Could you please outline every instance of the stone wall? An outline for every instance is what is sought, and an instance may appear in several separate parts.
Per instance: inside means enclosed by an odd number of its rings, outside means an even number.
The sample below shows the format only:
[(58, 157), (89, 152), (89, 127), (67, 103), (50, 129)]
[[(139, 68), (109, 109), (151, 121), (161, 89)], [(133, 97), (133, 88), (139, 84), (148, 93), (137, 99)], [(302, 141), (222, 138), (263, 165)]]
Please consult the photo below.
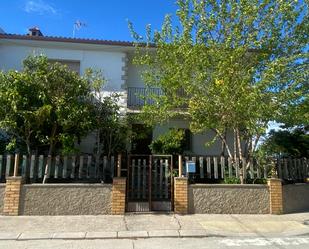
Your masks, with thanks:
[(246, 185), (218, 184), (195, 184), (189, 186), (189, 213), (194, 213), (233, 214), (267, 214), (270, 212), (269, 207), (269, 191), (267, 185), (252, 185), (254, 184)]
[(5, 184), (0, 184), (0, 215), (4, 214), (3, 213), (4, 202), (5, 188)]
[(96, 215), (111, 214), (111, 203), (112, 185), (106, 184), (34, 184), (30, 185), (23, 185), (20, 200), (20, 215)]
[(283, 207), (284, 213), (289, 213), (298, 212), (309, 211), (309, 184), (296, 184), (292, 185), (283, 185)]

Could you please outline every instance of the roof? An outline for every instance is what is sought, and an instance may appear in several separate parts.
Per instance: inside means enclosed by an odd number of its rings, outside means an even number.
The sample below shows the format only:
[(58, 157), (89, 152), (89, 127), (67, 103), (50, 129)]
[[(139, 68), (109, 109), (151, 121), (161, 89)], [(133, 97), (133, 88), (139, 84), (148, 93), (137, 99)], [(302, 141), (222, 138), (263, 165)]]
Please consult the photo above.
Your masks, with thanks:
[(11, 34), (6, 33), (2, 34), (0, 32), (0, 39), (9, 39), (20, 40), (41, 41), (59, 42), (76, 43), (88, 44), (105, 45), (117, 46), (134, 47), (134, 42), (124, 41), (102, 40), (98, 39), (94, 39), (74, 38), (65, 37), (51, 36), (31, 36), (27, 35)]

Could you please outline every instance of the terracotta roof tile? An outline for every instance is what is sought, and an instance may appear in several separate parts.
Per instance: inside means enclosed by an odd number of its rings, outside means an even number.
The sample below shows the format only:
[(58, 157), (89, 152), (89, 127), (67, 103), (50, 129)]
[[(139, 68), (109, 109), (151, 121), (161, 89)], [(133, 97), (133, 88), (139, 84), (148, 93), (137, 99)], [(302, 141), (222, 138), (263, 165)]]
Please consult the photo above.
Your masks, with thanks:
[(122, 46), (131, 47), (135, 46), (133, 42), (125, 41), (103, 40), (97, 39), (75, 38), (64, 37), (58, 36), (31, 36), (27, 35), (11, 34), (6, 33), (4, 34), (0, 34), (0, 39), (10, 39), (23, 40), (42, 41), (63, 42), (73, 43), (94, 44), (103, 45)]

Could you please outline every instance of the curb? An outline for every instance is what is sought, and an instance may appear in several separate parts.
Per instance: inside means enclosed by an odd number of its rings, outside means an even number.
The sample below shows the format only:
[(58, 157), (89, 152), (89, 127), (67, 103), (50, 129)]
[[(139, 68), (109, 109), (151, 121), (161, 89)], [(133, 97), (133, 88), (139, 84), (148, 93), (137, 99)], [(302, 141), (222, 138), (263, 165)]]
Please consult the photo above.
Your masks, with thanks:
[(107, 239), (138, 239), (161, 238), (192, 238), (215, 237), (227, 237), (225, 236), (207, 233), (205, 230), (164, 230), (142, 231), (132, 231), (124, 230), (126, 231), (100, 232), (74, 232), (52, 233), (0, 233), (0, 241), (8, 240), (13, 241), (41, 240), (84, 240)]
[(242, 237), (260, 237), (261, 235), (265, 237), (288, 236), (304, 236), (308, 235), (308, 232), (303, 231), (299, 233), (288, 234), (284, 233), (271, 234), (243, 233), (239, 234), (225, 233), (217, 233), (209, 232), (205, 230), (164, 230), (142, 231), (133, 231), (125, 230), (123, 231), (117, 231), (95, 232), (74, 232), (52, 233), (31, 233), (27, 232), (23, 233), (0, 233), (0, 241), (20, 241), (43, 240), (85, 240), (108, 239), (138, 239), (161, 238), (206, 238), (213, 237), (220, 238), (235, 237), (233, 238)]

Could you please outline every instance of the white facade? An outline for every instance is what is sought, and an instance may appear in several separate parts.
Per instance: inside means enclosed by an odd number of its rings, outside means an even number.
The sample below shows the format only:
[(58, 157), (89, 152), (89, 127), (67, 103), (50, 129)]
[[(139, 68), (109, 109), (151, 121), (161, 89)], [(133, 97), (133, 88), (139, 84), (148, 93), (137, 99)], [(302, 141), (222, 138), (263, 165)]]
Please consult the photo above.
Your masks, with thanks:
[[(85, 69), (90, 68), (101, 70), (104, 76), (107, 80), (107, 84), (104, 88), (104, 91), (122, 93), (123, 97), (121, 103), (125, 111), (130, 111), (127, 107), (127, 92), (128, 88), (143, 88), (144, 84), (141, 75), (141, 69), (131, 63), (134, 51), (134, 47), (124, 46), (80, 43), (67, 42), (18, 39), (6, 39), (0, 38), (0, 70), (22, 70), (22, 61), (28, 56), (32, 54), (45, 54), (49, 59), (56, 60), (79, 62), (81, 76), (85, 71)], [(192, 135), (192, 148), (189, 152), (200, 155), (218, 155), (221, 151), (221, 143), (217, 142), (208, 148), (205, 147), (205, 143), (209, 141), (213, 138), (213, 134), (210, 132), (207, 133)], [(188, 128), (188, 123), (181, 120), (174, 120), (163, 126), (158, 126), (153, 129), (153, 138), (157, 138), (161, 134), (167, 131), (170, 127)], [(94, 136), (90, 135), (82, 141), (80, 149), (83, 152), (91, 153), (94, 146)]]
[(31, 41), (13, 42), (0, 40), (0, 70), (9, 70), (13, 69), (20, 70), (22, 67), (22, 62), (28, 55), (35, 54), (37, 55), (42, 54), (46, 55), (49, 59), (62, 60), (76, 61), (80, 62), (80, 74), (82, 75), (87, 68), (93, 68), (101, 70), (107, 79), (107, 83), (106, 90), (113, 91), (121, 91), (121, 86), (125, 83), (122, 76), (124, 75), (123, 68), (125, 66), (126, 54), (125, 52), (117, 51), (111, 51), (103, 49), (89, 49), (88, 46), (77, 46), (72, 48), (69, 43), (63, 43), (62, 46), (53, 46), (53, 43), (49, 42), (43, 42)]

